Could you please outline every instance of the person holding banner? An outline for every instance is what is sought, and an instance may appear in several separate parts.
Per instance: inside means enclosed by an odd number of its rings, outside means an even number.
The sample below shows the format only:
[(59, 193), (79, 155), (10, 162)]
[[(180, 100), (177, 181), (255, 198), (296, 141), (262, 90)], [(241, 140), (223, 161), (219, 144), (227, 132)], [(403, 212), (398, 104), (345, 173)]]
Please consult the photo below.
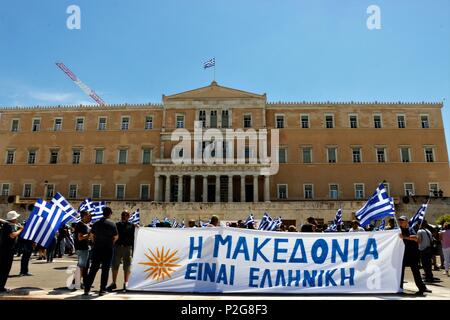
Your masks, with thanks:
[(0, 293), (9, 292), (5, 287), (13, 262), (15, 246), (17, 241), (17, 238), (24, 228), (21, 225), (17, 223), (17, 219), (20, 215), (15, 211), (11, 211), (7, 213), (6, 222), (3, 227), (1, 231), (0, 238)]
[(418, 295), (422, 295), (426, 292), (433, 292), (427, 288), (423, 282), (420, 274), (419, 265), (419, 261), (420, 257), (419, 252), (417, 235), (413, 234), (410, 228), (409, 229), (408, 218), (405, 216), (401, 216), (398, 220), (401, 231), (400, 238), (403, 239), (405, 246), (402, 268), (400, 283), (400, 288), (403, 289), (403, 284), (405, 268), (406, 266), (410, 267), (413, 274), (414, 279), (415, 283), (419, 290), (416, 294)]

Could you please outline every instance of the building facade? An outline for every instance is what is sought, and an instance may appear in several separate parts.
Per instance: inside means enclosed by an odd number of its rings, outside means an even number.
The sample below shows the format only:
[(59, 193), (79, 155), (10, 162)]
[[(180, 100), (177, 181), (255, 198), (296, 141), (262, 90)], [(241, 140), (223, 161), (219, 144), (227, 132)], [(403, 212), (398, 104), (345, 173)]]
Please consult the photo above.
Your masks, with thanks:
[[(80, 200), (87, 197), (112, 201), (154, 201), (160, 203), (184, 202), (219, 203), (361, 200), (366, 199), (384, 179), (390, 194), (398, 199), (407, 196), (436, 194), (447, 195), (450, 190), (450, 171), (441, 111), (442, 103), (404, 103), (268, 102), (265, 94), (256, 94), (221, 86), (213, 81), (209, 86), (173, 95), (163, 96), (161, 104), (88, 106), (28, 107), (0, 108), (0, 191), (2, 196), (18, 195), (22, 199), (32, 199), (51, 196), (58, 191), (70, 199)], [(264, 163), (259, 162), (191, 163), (175, 164), (171, 159), (172, 152), (188, 152), (176, 149), (179, 141), (170, 141), (174, 130), (183, 128), (193, 133), (195, 120), (205, 129), (214, 128), (223, 133), (228, 129), (261, 130), (279, 130), (279, 171), (274, 175), (261, 174)], [(237, 152), (235, 142), (230, 142), (217, 152)], [(246, 146), (245, 157), (254, 152), (251, 146)], [(205, 141), (199, 148), (207, 148), (209, 143)], [(194, 144), (189, 152), (196, 153)]]

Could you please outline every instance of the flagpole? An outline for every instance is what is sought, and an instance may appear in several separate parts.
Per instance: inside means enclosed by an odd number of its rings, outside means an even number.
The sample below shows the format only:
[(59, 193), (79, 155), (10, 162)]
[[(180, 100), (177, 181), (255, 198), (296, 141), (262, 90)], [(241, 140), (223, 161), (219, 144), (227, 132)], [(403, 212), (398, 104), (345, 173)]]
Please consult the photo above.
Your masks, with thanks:
[(214, 68), (213, 72), (214, 76), (213, 77), (213, 81), (215, 81), (216, 66), (215, 59), (214, 57)]

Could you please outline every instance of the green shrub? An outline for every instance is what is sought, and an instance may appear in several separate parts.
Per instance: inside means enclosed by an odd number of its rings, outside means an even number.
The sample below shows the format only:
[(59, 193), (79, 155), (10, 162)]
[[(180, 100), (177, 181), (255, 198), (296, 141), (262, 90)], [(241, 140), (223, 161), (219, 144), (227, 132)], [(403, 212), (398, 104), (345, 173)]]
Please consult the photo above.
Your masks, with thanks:
[(443, 215), (439, 216), (436, 220), (436, 224), (441, 225), (445, 222), (450, 222), (450, 214), (445, 214), (447, 215)]

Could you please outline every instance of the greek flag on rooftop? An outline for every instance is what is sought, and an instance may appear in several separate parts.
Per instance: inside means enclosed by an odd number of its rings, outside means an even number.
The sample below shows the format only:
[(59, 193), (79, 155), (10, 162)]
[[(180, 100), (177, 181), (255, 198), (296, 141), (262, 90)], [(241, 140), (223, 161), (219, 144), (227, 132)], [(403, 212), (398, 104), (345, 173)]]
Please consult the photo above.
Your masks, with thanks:
[(31, 240), (44, 247), (48, 247), (54, 239), (57, 230), (71, 220), (77, 215), (76, 211), (60, 193), (57, 193), (53, 199), (49, 202), (39, 199), (35, 202), (34, 208), (29, 217), (23, 231), (20, 235), (23, 239)]
[(215, 58), (213, 58), (209, 60), (205, 62), (204, 63), (204, 69), (215, 66)]
[(135, 209), (137, 210), (131, 214), (129, 220), (130, 223), (135, 224), (140, 224), (140, 211), (139, 209)]
[(413, 226), (419, 223), (420, 224), (423, 220), (427, 209), (428, 203), (424, 203), (426, 204), (422, 204), (421, 206), (413, 217), (409, 220), (409, 224), (410, 228), (415, 227)]
[(387, 192), (383, 183), (381, 183), (378, 187), (374, 193), (368, 200), (362, 208), (358, 210), (355, 214), (356, 217), (359, 221), (361, 226), (363, 227), (367, 225), (372, 221), (377, 219), (381, 219), (388, 216), (394, 216), (395, 212), (394, 203), (393, 199), (388, 196)]

